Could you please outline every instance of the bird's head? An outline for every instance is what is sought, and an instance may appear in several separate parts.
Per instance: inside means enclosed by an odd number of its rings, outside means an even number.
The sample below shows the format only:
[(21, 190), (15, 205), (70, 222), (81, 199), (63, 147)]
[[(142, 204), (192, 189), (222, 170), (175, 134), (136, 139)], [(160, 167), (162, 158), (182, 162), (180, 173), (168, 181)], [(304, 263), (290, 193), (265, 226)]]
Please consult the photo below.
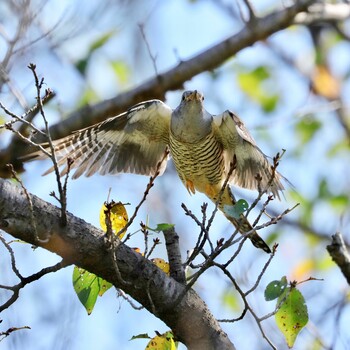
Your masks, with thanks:
[(204, 97), (202, 93), (196, 90), (192, 91), (186, 91), (183, 93), (181, 101), (175, 112), (175, 115), (186, 119), (190, 116), (193, 117), (189, 119), (195, 118), (199, 119), (203, 119), (205, 112), (203, 101), (204, 101)]
[(197, 102), (201, 103), (204, 101), (204, 97), (202, 93), (196, 90), (192, 91), (185, 91), (182, 96), (182, 103), (193, 102)]

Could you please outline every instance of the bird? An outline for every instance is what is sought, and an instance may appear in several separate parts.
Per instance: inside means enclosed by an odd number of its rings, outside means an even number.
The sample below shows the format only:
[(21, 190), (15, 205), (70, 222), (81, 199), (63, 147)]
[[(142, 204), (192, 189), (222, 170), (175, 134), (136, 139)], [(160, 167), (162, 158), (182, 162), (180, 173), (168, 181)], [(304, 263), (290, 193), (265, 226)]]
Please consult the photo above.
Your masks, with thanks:
[[(230, 185), (256, 190), (264, 189), (268, 193), (279, 198), (279, 193), (285, 189), (281, 181), (285, 178), (274, 169), (268, 158), (260, 149), (240, 118), (229, 110), (214, 116), (204, 108), (204, 95), (197, 90), (183, 92), (179, 106), (173, 109), (157, 98), (136, 104), (123, 113), (91, 126), (74, 132), (69, 136), (53, 141), (53, 145), (58, 166), (62, 167), (61, 176), (74, 169), (73, 179), (79, 178), (83, 174), (88, 177), (96, 173), (103, 174), (133, 173), (151, 176), (160, 175), (165, 171), (168, 160), (172, 157), (178, 176), (190, 194), (203, 193), (212, 201), (241, 234), (246, 234), (255, 247), (271, 254), (271, 249), (259, 235), (242, 212), (238, 216), (226, 209), (235, 205), (237, 201), (231, 190)], [(40, 149), (26, 156), (26, 160), (43, 159), (47, 157)], [(51, 167), (43, 176), (53, 171), (55, 167)], [(49, 149), (48, 143), (42, 146)]]

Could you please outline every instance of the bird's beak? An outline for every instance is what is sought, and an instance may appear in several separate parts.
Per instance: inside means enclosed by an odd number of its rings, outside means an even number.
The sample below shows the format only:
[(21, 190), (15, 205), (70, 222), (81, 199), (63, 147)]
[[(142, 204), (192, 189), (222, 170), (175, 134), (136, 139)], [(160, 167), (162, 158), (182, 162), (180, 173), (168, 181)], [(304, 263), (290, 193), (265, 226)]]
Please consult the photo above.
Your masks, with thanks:
[(202, 93), (196, 90), (193, 91), (187, 95), (185, 99), (187, 101), (185, 102), (194, 101), (198, 101), (200, 102), (204, 100), (204, 97)]

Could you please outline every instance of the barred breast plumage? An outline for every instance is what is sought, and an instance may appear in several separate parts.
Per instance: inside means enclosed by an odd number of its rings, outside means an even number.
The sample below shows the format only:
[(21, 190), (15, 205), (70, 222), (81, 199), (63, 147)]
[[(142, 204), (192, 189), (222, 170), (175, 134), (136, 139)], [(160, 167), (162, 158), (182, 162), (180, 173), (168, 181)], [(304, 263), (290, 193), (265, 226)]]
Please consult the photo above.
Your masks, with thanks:
[(176, 169), (181, 180), (190, 192), (194, 193), (193, 189), (190, 184), (192, 183), (195, 189), (201, 192), (206, 192), (206, 188), (208, 184), (213, 186), (221, 183), (224, 170), (224, 163), (222, 147), (217, 141), (213, 134), (211, 133), (203, 139), (193, 144), (191, 143), (182, 142), (176, 139), (170, 131), (170, 150)]

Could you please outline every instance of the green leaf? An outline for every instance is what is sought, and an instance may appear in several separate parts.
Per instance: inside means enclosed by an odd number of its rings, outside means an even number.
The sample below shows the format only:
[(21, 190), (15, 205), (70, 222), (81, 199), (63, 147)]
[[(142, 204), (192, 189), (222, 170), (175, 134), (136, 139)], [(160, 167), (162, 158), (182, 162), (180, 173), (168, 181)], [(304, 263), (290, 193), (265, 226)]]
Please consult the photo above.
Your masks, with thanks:
[(107, 43), (110, 38), (117, 32), (115, 31), (110, 31), (103, 34), (90, 44), (88, 51), (85, 56), (78, 60), (75, 64), (76, 69), (84, 76), (86, 75), (86, 71), (90, 60), (93, 53)]
[(279, 96), (275, 94), (274, 95), (268, 96), (267, 95), (261, 96), (260, 103), (263, 110), (263, 111), (267, 113), (272, 112), (275, 110), (277, 105), (279, 101)]
[(264, 82), (268, 80), (271, 76), (269, 67), (265, 66), (260, 66), (251, 71), (245, 72), (239, 72), (237, 77), (240, 88), (253, 100), (260, 104), (262, 108), (265, 112), (271, 112), (275, 109), (277, 104), (279, 100), (279, 94), (272, 94), (269, 89), (264, 86)]
[(81, 96), (77, 104), (77, 107), (81, 107), (98, 101), (99, 97), (98, 96), (94, 90), (88, 87), (87, 87)]
[(75, 67), (83, 77), (84, 76), (86, 75), (87, 65), (88, 67), (88, 62), (90, 58), (89, 56), (86, 57), (81, 59), (76, 62), (75, 63)]
[(318, 130), (322, 127), (322, 123), (318, 120), (314, 118), (311, 116), (304, 118), (297, 123), (295, 127), (300, 139), (303, 145), (311, 141), (312, 139), (315, 135)]
[(330, 205), (338, 212), (340, 212), (340, 213), (346, 210), (346, 209), (349, 205), (349, 197), (345, 195), (340, 195), (332, 197), (329, 200)]
[(326, 178), (322, 178), (319, 183), (319, 190), (318, 197), (324, 199), (329, 197), (330, 195), (330, 193), (328, 187), (328, 183)]
[(113, 286), (113, 284), (99, 277), (98, 276), (100, 289), (98, 294), (100, 297), (108, 290)]
[(124, 85), (129, 82), (130, 76), (130, 70), (127, 64), (124, 62), (120, 60), (116, 61), (110, 62), (112, 68), (117, 78), (119, 83)]
[(244, 213), (248, 208), (249, 207), (248, 203), (244, 199), (240, 199), (233, 205), (224, 205), (224, 211), (227, 215), (232, 217), (236, 219), (239, 219), (240, 215)]
[(76, 293), (80, 301), (88, 312), (89, 316), (93, 310), (98, 295), (102, 296), (112, 285), (108, 282), (92, 273), (85, 270), (76, 266), (75, 265), (73, 272), (73, 286)]
[(109, 31), (103, 34), (99, 37), (91, 44), (89, 49), (89, 53), (91, 53), (95, 51), (100, 48), (107, 43), (110, 39), (112, 37), (116, 34), (116, 31), (114, 29), (113, 31)]
[(148, 229), (155, 232), (159, 232), (167, 230), (172, 228), (176, 225), (172, 224), (164, 223), (159, 223), (161, 224), (157, 224), (156, 228), (153, 228), (147, 227)]
[(336, 156), (342, 153), (344, 154), (348, 154), (350, 147), (349, 148), (349, 143), (347, 138), (344, 138), (340, 140), (331, 147), (330, 148), (327, 153), (327, 156), (331, 158)]
[(285, 291), (279, 298), (277, 304), (282, 303), (280, 308), (275, 315), (276, 324), (285, 337), (288, 347), (291, 348), (294, 344), (297, 336), (302, 329), (308, 322), (308, 312), (304, 297), (299, 290), (293, 287), (288, 287)]
[(284, 292), (287, 286), (287, 281), (286, 276), (283, 276), (280, 281), (276, 280), (275, 280), (269, 283), (266, 288), (264, 293), (265, 299), (266, 301), (270, 301), (275, 299), (282, 295)]
[(233, 311), (237, 312), (241, 310), (242, 306), (241, 300), (238, 296), (237, 292), (236, 291), (229, 288), (230, 289), (226, 289), (222, 295), (222, 302), (224, 305), (225, 306), (229, 308)]
[(151, 339), (151, 337), (146, 333), (142, 333), (144, 334), (140, 334), (133, 336), (132, 337), (130, 340), (130, 341), (136, 339)]

